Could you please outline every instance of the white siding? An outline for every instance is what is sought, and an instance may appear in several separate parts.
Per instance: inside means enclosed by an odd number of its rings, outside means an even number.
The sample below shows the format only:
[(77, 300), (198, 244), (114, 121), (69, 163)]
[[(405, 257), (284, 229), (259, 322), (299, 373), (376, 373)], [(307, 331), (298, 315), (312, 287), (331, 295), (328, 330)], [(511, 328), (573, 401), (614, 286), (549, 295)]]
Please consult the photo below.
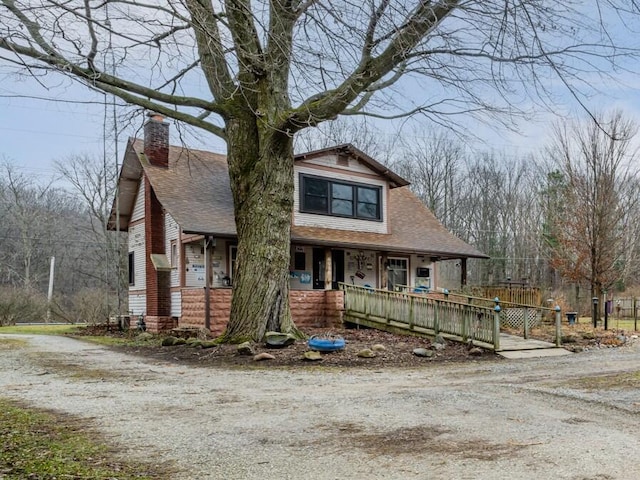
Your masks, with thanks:
[(139, 183), (138, 191), (132, 213), (132, 216), (130, 222), (133, 222), (144, 218), (145, 208), (144, 209), (145, 187), (144, 178), (142, 178)]
[(333, 154), (305, 160), (301, 163), (333, 168), (347, 171), (368, 174), (373, 174), (372, 170), (366, 165), (354, 158), (349, 156), (344, 158), (339, 163), (337, 155)]
[(177, 291), (179, 292), (172, 292), (171, 295), (171, 310), (170, 315), (173, 317), (181, 317), (181, 292)]
[[(409, 262), (409, 285), (416, 287), (423, 286), (432, 289), (434, 288), (434, 265), (428, 257), (412, 255)], [(429, 277), (417, 277), (417, 269), (421, 267), (429, 269)]]
[[(387, 234), (388, 232), (387, 195), (387, 182), (383, 179), (373, 179), (352, 173), (335, 171), (331, 172), (309, 166), (296, 166), (294, 170), (294, 186), (295, 190), (294, 201), (294, 225), (301, 226), (317, 227)], [(319, 176), (331, 179), (382, 187), (381, 200), (382, 221), (372, 221), (318, 214), (300, 213), (300, 185), (299, 178), (301, 173)], [(372, 173), (369, 169), (367, 173)]]
[[(198, 242), (185, 245), (185, 286), (190, 287), (205, 287), (205, 260), (203, 250), (203, 241)], [(223, 287), (223, 278), (228, 275), (227, 249), (225, 240), (217, 239), (216, 244), (211, 255), (211, 287)]]
[(128, 251), (134, 253), (134, 284), (129, 286), (129, 292), (145, 290), (146, 286), (145, 263), (145, 233), (144, 224), (140, 223), (129, 228), (128, 243)]
[(194, 243), (185, 245), (185, 286), (190, 287), (205, 287), (205, 280), (204, 255), (202, 252), (203, 242)]
[[(171, 261), (171, 245), (172, 241), (176, 241), (178, 246), (178, 254), (177, 265), (180, 265), (179, 232), (179, 226), (171, 216), (166, 212), (164, 216), (165, 220), (165, 250), (168, 261)], [(172, 265), (171, 276), (171, 287), (175, 287), (180, 286), (180, 269), (176, 266)]]
[(226, 276), (232, 277), (231, 272), (228, 271), (228, 263), (229, 249), (226, 241), (218, 239), (211, 256), (211, 264), (212, 278), (211, 283), (212, 287), (220, 287), (224, 286), (223, 279)]
[[(129, 298), (129, 310), (133, 316), (138, 316), (146, 313), (146, 294), (132, 294), (130, 291)], [(137, 319), (132, 319), (132, 326), (134, 326)]]
[(375, 251), (359, 250), (345, 250), (345, 263), (344, 267), (345, 273), (345, 283), (361, 286), (369, 286), (375, 288), (379, 288), (378, 259)]
[[(290, 262), (290, 288), (293, 290), (313, 290), (313, 248), (306, 246), (294, 246), (292, 248)], [(302, 270), (295, 270), (294, 259), (295, 252), (304, 253), (305, 255), (305, 268)]]

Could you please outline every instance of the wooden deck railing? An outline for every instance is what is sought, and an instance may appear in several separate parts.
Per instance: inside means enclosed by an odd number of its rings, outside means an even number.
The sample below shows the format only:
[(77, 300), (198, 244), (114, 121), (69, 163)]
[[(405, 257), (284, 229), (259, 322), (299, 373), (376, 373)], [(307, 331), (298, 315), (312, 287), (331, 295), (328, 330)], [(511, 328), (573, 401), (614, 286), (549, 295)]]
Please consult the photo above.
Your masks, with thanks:
[(440, 334), (450, 335), (461, 341), (481, 342), (485, 346), (499, 350), (500, 318), (493, 308), (438, 298), (433, 298), (420, 294), (394, 292), (345, 284), (340, 284), (344, 292), (345, 320), (355, 323), (384, 325), (431, 335)]

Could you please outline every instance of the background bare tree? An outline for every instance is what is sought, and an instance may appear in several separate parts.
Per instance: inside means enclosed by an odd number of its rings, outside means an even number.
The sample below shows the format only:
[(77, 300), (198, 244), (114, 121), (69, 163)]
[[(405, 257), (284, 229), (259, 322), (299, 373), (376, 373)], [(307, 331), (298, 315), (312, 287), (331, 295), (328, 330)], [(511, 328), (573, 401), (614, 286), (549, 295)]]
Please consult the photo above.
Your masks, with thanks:
[(449, 131), (441, 129), (427, 136), (419, 136), (417, 131), (411, 136), (401, 139), (402, 147), (400, 155), (393, 166), (396, 171), (411, 181), (411, 187), (414, 193), (422, 200), (447, 228), (456, 231), (456, 216), (457, 201), (461, 192), (462, 174), (466, 160), (466, 152), (462, 143)]
[(443, 0), (437, 1), (373, 0), (368, 2), (299, 0), (228, 0), (218, 3), (197, 0), (169, 1), (161, 5), (127, 0), (92, 4), (75, 0), (63, 3), (45, 0), (0, 0), (0, 48), (5, 51), (1, 65), (38, 76), (53, 71), (74, 77), (83, 84), (226, 139), (239, 243), (231, 316), (226, 335), (227, 340), (260, 339), (266, 330), (294, 331), (287, 300), (290, 228), (293, 188), (293, 136), (300, 131), (341, 115), (367, 115), (384, 118), (421, 114), (433, 122), (452, 127), (460, 115), (483, 117), (520, 113), (523, 96), (554, 105), (557, 92), (547, 86), (561, 84), (578, 102), (584, 102), (598, 75), (604, 76), (638, 52), (621, 43), (620, 30), (634, 25), (638, 11), (634, 0), (548, 2), (536, 0)]
[(3, 167), (3, 181), (0, 181), (0, 200), (3, 210), (3, 243), (5, 247), (0, 254), (0, 267), (7, 282), (19, 285), (28, 291), (33, 290), (48, 278), (49, 258), (48, 240), (62, 233), (61, 226), (58, 220), (57, 211), (64, 211), (67, 202), (49, 185), (36, 185), (6, 163)]
[(81, 202), (82, 210), (74, 236), (85, 245), (84, 254), (75, 261), (75, 273), (89, 285), (96, 285), (102, 290), (102, 295), (87, 286), (82, 293), (82, 297), (94, 297), (91, 302), (102, 306), (92, 317), (106, 317), (113, 312), (123, 313), (126, 309), (122, 292), (126, 291), (128, 285), (126, 275), (126, 249), (121, 247), (126, 240), (126, 234), (118, 235), (108, 230), (108, 222), (117, 184), (116, 166), (111, 162), (117, 159), (101, 159), (84, 154), (75, 154), (55, 163), (57, 172), (70, 188), (70, 193)]
[(592, 122), (575, 122), (571, 125), (558, 125), (547, 155), (563, 180), (560, 191), (563, 207), (553, 220), (553, 263), (563, 276), (577, 283), (586, 282), (590, 288), (591, 296), (601, 298), (603, 290), (611, 289), (616, 281), (624, 281), (625, 266), (630, 260), (628, 252), (636, 246), (629, 243), (628, 228), (631, 221), (635, 225), (631, 214), (636, 214), (640, 198), (637, 170), (637, 166), (633, 167), (638, 158), (631, 143), (637, 131), (636, 124), (623, 116), (619, 111), (611, 114), (599, 116), (599, 123), (605, 130)]
[[(87, 176), (92, 178), (82, 179), (83, 195), (78, 191), (70, 192), (49, 184), (41, 185), (33, 177), (22, 174), (8, 164), (3, 167), (0, 179), (0, 266), (0, 316), (6, 321), (43, 321), (44, 310), (43, 306), (48, 288), (51, 256), (56, 258), (54, 284), (55, 302), (58, 308), (54, 311), (63, 319), (95, 322), (107, 320), (109, 314), (114, 312), (117, 304), (116, 244), (112, 234), (107, 235), (103, 225), (107, 200), (99, 195), (94, 198), (90, 192), (92, 184), (105, 191), (100, 169), (93, 171), (89, 159), (79, 156), (69, 161), (72, 166), (76, 160), (82, 164), (75, 172), (78, 181)], [(96, 210), (87, 205), (92, 197), (100, 207)], [(110, 196), (114, 187), (114, 178), (107, 182)], [(114, 251), (110, 255), (106, 253), (110, 248)]]

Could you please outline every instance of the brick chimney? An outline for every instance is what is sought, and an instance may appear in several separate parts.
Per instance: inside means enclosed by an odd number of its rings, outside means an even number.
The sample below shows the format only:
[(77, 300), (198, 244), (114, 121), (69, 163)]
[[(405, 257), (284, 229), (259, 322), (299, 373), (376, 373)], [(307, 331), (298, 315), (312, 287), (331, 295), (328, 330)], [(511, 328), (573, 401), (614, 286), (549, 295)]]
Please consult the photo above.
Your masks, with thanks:
[(144, 152), (147, 158), (152, 165), (168, 168), (169, 161), (169, 124), (164, 122), (164, 118), (159, 114), (151, 111), (148, 115), (149, 119), (144, 126)]

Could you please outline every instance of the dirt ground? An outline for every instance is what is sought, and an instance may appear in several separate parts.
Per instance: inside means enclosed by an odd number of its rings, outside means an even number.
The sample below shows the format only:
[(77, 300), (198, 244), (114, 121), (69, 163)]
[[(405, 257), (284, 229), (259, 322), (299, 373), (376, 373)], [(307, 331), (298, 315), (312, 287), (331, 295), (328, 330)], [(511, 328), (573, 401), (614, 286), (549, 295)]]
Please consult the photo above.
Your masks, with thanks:
[[(10, 399), (85, 420), (127, 457), (169, 464), (175, 473), (165, 475), (168, 480), (296, 480), (300, 479), (335, 480), (339, 478), (405, 480), (522, 480), (551, 478), (565, 480), (635, 480), (640, 478), (639, 450), (640, 410), (640, 345), (632, 339), (622, 348), (608, 348), (609, 342), (620, 341), (613, 333), (574, 329), (572, 346), (583, 346), (583, 352), (567, 356), (506, 360), (485, 352), (478, 357), (470, 356), (465, 346), (450, 344), (430, 358), (412, 358), (412, 346), (430, 347), (429, 340), (393, 336), (369, 330), (339, 331), (348, 341), (345, 351), (324, 355), (321, 363), (302, 362), (303, 342), (282, 350), (268, 350), (276, 359), (257, 363), (252, 356), (238, 356), (232, 345), (209, 349), (185, 347), (128, 347), (128, 352), (67, 337), (24, 335), (0, 335), (0, 392)], [(378, 343), (385, 346), (373, 360), (354, 356), (359, 347), (371, 347)]]
[[(436, 349), (430, 339), (420, 337), (397, 335), (371, 329), (336, 329), (331, 331), (323, 330), (311, 330), (304, 332), (308, 335), (339, 335), (345, 339), (346, 347), (341, 351), (322, 354), (322, 360), (312, 362), (304, 358), (304, 352), (309, 350), (306, 341), (300, 340), (287, 347), (279, 349), (270, 348), (264, 344), (253, 344), (254, 354), (269, 353), (275, 358), (260, 362), (261, 366), (278, 367), (312, 367), (319, 364), (326, 366), (349, 368), (410, 367), (422, 366), (426, 363), (443, 363), (503, 359), (492, 351), (475, 349), (472, 353), (471, 346), (447, 340), (444, 349)], [(239, 355), (235, 345), (221, 345), (211, 348), (192, 347), (187, 345), (161, 346), (144, 344), (139, 346), (115, 347), (125, 352), (175, 363), (198, 366), (249, 366), (258, 364), (253, 355)], [(627, 332), (612, 330), (592, 329), (589, 325), (563, 326), (563, 344), (566, 349), (577, 352), (605, 346), (619, 347), (627, 343), (619, 338), (631, 339)], [(554, 342), (555, 328), (549, 325), (545, 325), (531, 331), (531, 337)], [(87, 329), (86, 334), (100, 334), (135, 337), (136, 333), (107, 332), (99, 327)], [(420, 357), (413, 353), (416, 348), (422, 348), (433, 351), (432, 357)], [(356, 354), (365, 349), (374, 349), (375, 358), (362, 358)]]

